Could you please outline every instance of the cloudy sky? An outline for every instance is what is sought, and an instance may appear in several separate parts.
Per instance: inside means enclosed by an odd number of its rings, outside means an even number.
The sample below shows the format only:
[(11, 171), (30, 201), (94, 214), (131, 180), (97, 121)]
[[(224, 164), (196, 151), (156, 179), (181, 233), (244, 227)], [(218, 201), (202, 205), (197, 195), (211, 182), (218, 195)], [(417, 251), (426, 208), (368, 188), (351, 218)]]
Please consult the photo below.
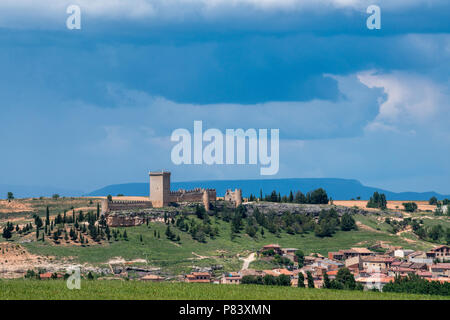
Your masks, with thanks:
[[(355, 0), (58, 0), (1, 0), (0, 5), (0, 183), (16, 185), (48, 185), (89, 191), (108, 184), (145, 181), (149, 170), (172, 170), (174, 180), (261, 178), (258, 166), (239, 166), (173, 165), (169, 156), (174, 143), (170, 141), (171, 132), (179, 127), (193, 130), (193, 120), (202, 120), (205, 128), (280, 128), (280, 169), (276, 177), (333, 177), (357, 179), (365, 184), (400, 191), (434, 191), (450, 194), (450, 3), (446, 0), (359, 1)], [(66, 29), (67, 7), (73, 3), (81, 7), (81, 30)], [(368, 30), (366, 9), (372, 3), (381, 7), (381, 30)]]

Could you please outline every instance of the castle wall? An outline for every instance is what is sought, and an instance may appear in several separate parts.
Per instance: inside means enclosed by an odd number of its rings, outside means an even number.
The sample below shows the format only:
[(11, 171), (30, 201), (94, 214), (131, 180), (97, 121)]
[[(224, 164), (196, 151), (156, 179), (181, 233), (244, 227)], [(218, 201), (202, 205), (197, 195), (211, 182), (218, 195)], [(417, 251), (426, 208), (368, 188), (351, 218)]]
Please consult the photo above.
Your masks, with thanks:
[(130, 208), (141, 209), (152, 208), (153, 206), (151, 201), (136, 201), (132, 200), (128, 201), (115, 200), (111, 201), (105, 200), (107, 201), (102, 201), (102, 213), (106, 213), (112, 211), (129, 210)]
[[(210, 201), (215, 201), (216, 199), (216, 193), (215, 189), (203, 189), (197, 188), (199, 189), (187, 190), (172, 191), (169, 196), (170, 202), (203, 202), (205, 201), (205, 197)], [(205, 194), (206, 192), (207, 196), (203, 194)]]

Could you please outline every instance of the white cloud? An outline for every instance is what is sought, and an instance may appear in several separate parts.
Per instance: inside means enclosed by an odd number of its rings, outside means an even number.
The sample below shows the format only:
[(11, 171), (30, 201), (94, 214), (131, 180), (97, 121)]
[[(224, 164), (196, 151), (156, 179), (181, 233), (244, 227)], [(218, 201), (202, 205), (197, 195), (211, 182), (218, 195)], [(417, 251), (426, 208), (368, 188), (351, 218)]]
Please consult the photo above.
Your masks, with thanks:
[(450, 109), (448, 88), (442, 86), (435, 83), (431, 80), (420, 75), (397, 71), (385, 74), (372, 71), (366, 71), (358, 74), (358, 79), (364, 84), (370, 88), (382, 88), (386, 95), (385, 101), (381, 101), (379, 112), (375, 120), (368, 125), (367, 129), (374, 131), (380, 130), (387, 131), (395, 131), (400, 129), (404, 132), (415, 133), (414, 126), (420, 126), (424, 127), (438, 124), (443, 115), (447, 114)]

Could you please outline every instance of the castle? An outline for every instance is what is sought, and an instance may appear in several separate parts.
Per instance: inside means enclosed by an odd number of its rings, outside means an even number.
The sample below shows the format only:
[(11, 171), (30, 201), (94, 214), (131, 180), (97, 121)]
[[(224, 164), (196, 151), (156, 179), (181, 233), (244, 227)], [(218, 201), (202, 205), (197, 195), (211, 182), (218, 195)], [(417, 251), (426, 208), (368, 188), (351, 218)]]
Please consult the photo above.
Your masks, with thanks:
[[(215, 202), (217, 198), (215, 189), (203, 189), (199, 188), (188, 190), (180, 189), (176, 191), (171, 191), (170, 186), (170, 182), (171, 172), (162, 171), (160, 172), (149, 172), (150, 182), (150, 193), (149, 200), (114, 200), (104, 199), (102, 202), (102, 214), (114, 211), (165, 207), (173, 203), (189, 202), (198, 203), (202, 203), (207, 211), (210, 209), (211, 202)], [(241, 189), (235, 189), (235, 191), (227, 190), (223, 200), (232, 202), (238, 207), (242, 202), (242, 193)]]

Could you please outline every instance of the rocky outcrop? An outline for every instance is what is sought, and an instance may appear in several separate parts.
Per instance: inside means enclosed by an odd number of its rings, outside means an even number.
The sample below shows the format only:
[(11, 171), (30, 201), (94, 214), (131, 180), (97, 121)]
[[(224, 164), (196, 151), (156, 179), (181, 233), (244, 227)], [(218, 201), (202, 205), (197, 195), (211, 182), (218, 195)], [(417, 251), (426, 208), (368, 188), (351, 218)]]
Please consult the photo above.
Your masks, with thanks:
[(330, 210), (333, 208), (339, 215), (343, 215), (344, 213), (357, 214), (361, 214), (365, 215), (370, 214), (376, 214), (379, 212), (373, 211), (367, 211), (360, 208), (355, 208), (340, 206), (328, 205), (306, 204), (283, 203), (269, 202), (252, 202), (243, 204), (249, 214), (252, 214), (256, 207), (262, 213), (274, 213), (280, 215), (286, 212), (297, 214), (305, 214), (315, 216), (319, 215), (322, 210)]

